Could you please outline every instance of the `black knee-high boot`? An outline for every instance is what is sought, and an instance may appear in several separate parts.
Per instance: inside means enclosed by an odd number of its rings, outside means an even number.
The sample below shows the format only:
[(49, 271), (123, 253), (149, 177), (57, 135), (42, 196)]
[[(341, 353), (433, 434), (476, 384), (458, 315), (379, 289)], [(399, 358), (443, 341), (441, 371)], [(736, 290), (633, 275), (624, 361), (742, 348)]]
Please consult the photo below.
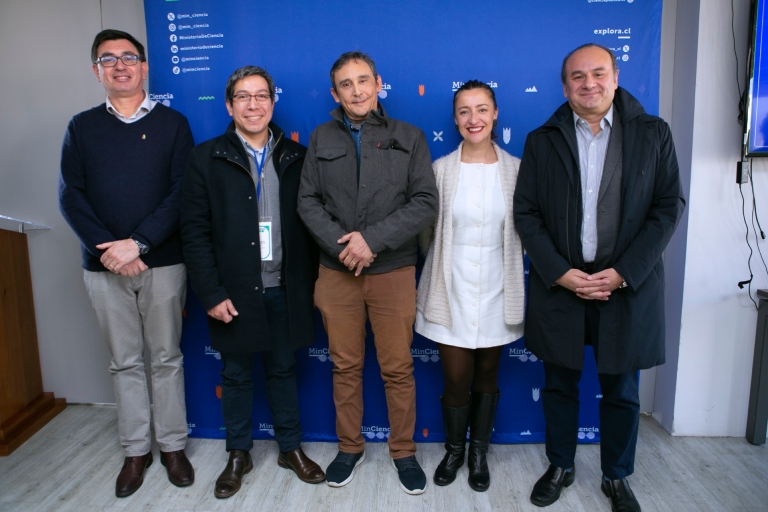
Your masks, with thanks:
[(470, 409), (470, 404), (459, 407), (451, 407), (446, 405), (441, 398), (442, 411), (446, 441), (445, 445), (446, 453), (444, 457), (436, 469), (433, 480), (436, 485), (443, 486), (450, 484), (455, 480), (458, 469), (464, 464), (466, 436), (469, 419)]
[(471, 488), (476, 491), (481, 492), (486, 491), (490, 484), (490, 477), (486, 457), (493, 428), (500, 393), (490, 394), (472, 392), (470, 423), (470, 438), (468, 462), (469, 474), (468, 481)]

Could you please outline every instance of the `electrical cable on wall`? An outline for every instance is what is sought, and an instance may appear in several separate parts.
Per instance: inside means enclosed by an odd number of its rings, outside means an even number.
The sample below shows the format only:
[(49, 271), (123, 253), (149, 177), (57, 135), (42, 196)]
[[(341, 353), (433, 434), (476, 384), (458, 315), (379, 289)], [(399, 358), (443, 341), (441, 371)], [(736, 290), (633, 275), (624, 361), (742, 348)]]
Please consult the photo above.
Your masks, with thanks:
[[(749, 252), (747, 263), (749, 274), (749, 279), (738, 282), (738, 286), (741, 290), (746, 286), (750, 300), (757, 310), (758, 305), (752, 295), (751, 290), (751, 284), (754, 278), (751, 262), (754, 252), (750, 239), (750, 223), (754, 234), (756, 248), (764, 269), (768, 275), (768, 268), (759, 243), (766, 238), (758, 216), (757, 203), (752, 171), (752, 148), (749, 135), (752, 121), (748, 121), (749, 116), (750, 102), (754, 93), (752, 79), (756, 56), (753, 44), (758, 26), (754, 24), (755, 20), (755, 6), (753, 2), (750, 22), (751, 30), (746, 63), (747, 82), (743, 91), (740, 82), (740, 76), (739, 53), (737, 49), (735, 25), (735, 12), (734, 1), (731, 0), (731, 23), (733, 47), (737, 71), (736, 76), (736, 83), (739, 96), (738, 105), (738, 118), (744, 127), (744, 137), (741, 147), (740, 160), (737, 164), (737, 181), (742, 201), (742, 217), (745, 227), (745, 239)], [(746, 201), (742, 185), (749, 182), (752, 195), (751, 204), (750, 222), (746, 219)]]
[(738, 288), (743, 289), (745, 285), (747, 285), (748, 295), (757, 310), (758, 306), (751, 294), (751, 283), (753, 279), (753, 275), (751, 267), (751, 260), (753, 252), (749, 239), (749, 225), (746, 218), (745, 210), (746, 204), (741, 183), (738, 185), (742, 200), (742, 215), (746, 229), (745, 240), (749, 249), (749, 256), (747, 262), (750, 276), (748, 280), (738, 282)]

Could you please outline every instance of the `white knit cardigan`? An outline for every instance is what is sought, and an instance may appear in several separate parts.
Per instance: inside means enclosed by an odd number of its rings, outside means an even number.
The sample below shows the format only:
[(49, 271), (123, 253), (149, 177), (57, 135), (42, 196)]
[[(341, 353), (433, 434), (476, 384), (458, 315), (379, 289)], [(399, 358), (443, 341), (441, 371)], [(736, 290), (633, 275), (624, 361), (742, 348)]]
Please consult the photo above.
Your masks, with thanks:
[[(462, 142), (455, 151), (435, 161), (433, 165), (439, 196), (439, 208), (435, 226), (421, 233), (419, 240), (422, 250), (428, 246), (429, 250), (418, 287), (417, 308), (428, 321), (453, 328), (450, 302), (452, 287), (453, 204), (457, 188), (461, 162)], [(505, 203), (505, 213), (503, 237), (504, 313), (505, 323), (510, 325), (523, 324), (525, 304), (523, 250), (520, 239), (514, 227), (513, 214), (513, 197), (520, 161), (493, 143), (499, 164), (499, 176)]]

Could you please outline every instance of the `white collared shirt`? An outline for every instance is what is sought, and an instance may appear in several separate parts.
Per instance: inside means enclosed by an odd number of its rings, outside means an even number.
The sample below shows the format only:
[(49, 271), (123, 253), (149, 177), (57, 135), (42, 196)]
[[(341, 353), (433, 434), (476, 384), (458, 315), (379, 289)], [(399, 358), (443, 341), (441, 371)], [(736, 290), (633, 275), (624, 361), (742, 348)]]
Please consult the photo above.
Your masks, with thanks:
[(593, 262), (597, 252), (597, 225), (596, 220), (598, 196), (613, 122), (613, 104), (600, 122), (601, 130), (594, 136), (588, 122), (582, 119), (574, 112), (573, 116), (578, 145), (583, 213), (581, 239), (584, 262)]
[(106, 107), (108, 112), (124, 122), (129, 124), (139, 120), (145, 116), (153, 109), (157, 102), (149, 98), (148, 94), (144, 91), (144, 98), (137, 111), (132, 116), (128, 117), (125, 116), (115, 109), (108, 96), (106, 100)]

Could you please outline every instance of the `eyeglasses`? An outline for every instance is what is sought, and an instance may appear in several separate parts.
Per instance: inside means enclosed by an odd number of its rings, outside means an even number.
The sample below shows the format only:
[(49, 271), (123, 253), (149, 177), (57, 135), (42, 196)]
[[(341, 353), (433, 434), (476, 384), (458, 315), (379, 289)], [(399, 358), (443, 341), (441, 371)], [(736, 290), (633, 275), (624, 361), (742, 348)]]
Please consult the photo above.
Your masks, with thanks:
[(95, 63), (101, 63), (105, 67), (112, 67), (116, 66), (118, 60), (120, 60), (127, 66), (132, 66), (137, 64), (141, 59), (139, 56), (131, 54), (127, 54), (119, 56), (103, 56), (97, 59)]
[(255, 99), (257, 103), (263, 104), (269, 102), (271, 99), (271, 95), (263, 93), (253, 95), (249, 94), (240, 93), (232, 96), (232, 100), (237, 103), (242, 104), (250, 104), (251, 98)]

